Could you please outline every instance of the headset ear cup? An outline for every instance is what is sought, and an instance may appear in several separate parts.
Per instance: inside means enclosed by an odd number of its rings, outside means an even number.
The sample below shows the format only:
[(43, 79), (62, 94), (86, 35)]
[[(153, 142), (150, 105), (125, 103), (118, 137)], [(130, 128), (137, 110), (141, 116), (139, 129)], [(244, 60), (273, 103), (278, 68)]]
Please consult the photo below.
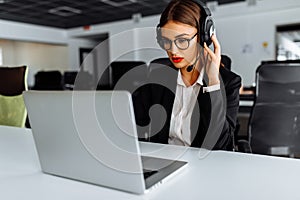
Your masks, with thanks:
[(199, 42), (202, 47), (204, 47), (204, 42), (206, 42), (205, 31), (205, 18), (204, 20), (203, 18), (199, 20), (199, 31), (198, 29), (199, 34), (200, 42)]
[(213, 18), (211, 16), (207, 16), (205, 20), (204, 27), (204, 41), (207, 45), (207, 46), (211, 45), (212, 42), (211, 37), (215, 32), (215, 28)]

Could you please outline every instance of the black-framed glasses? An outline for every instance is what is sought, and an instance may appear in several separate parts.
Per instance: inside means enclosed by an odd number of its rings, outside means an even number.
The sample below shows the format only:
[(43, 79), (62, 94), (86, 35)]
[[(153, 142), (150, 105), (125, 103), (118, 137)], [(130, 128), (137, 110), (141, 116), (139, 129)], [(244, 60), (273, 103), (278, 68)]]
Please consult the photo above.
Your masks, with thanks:
[(198, 32), (190, 38), (176, 38), (175, 40), (171, 41), (173, 40), (171, 40), (167, 38), (161, 37), (159, 41), (159, 44), (162, 49), (166, 50), (170, 50), (172, 47), (172, 45), (173, 41), (174, 41), (174, 43), (178, 49), (183, 50), (189, 49), (188, 48), (190, 44), (190, 42), (198, 33)]

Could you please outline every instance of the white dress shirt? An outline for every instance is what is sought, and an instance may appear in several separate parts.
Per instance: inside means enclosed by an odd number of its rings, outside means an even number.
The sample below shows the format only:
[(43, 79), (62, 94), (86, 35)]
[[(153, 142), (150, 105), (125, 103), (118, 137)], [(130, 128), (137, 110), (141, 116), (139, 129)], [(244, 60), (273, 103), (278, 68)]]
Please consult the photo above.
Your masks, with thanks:
[[(191, 131), (190, 127), (191, 123), (191, 118), (193, 111), (201, 86), (203, 86), (203, 71), (202, 69), (197, 80), (194, 84), (190, 86), (186, 86), (182, 78), (182, 75), (179, 69), (176, 90), (175, 98), (172, 111), (171, 118), (168, 143), (171, 144), (186, 146), (191, 146)], [(203, 92), (208, 92), (215, 91), (220, 89), (220, 84), (207, 87), (203, 87)]]

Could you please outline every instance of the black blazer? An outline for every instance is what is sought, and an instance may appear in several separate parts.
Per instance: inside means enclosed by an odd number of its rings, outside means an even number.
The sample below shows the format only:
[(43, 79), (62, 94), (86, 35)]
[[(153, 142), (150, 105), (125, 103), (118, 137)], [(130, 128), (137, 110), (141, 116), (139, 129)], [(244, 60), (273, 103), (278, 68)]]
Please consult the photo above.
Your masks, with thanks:
[[(233, 136), (236, 125), (239, 102), (239, 90), (241, 86), (241, 77), (223, 67), (220, 67), (221, 90), (205, 93), (204, 94), (202, 86), (197, 99), (199, 111), (195, 105), (191, 121), (192, 147), (200, 147), (217, 150), (233, 150)], [(177, 82), (178, 70), (171, 70), (166, 67), (162, 67), (152, 71), (147, 84), (137, 90), (133, 94), (133, 101), (138, 132), (140, 140), (168, 144), (171, 115), (174, 101)], [(204, 86), (206, 85), (204, 79)]]

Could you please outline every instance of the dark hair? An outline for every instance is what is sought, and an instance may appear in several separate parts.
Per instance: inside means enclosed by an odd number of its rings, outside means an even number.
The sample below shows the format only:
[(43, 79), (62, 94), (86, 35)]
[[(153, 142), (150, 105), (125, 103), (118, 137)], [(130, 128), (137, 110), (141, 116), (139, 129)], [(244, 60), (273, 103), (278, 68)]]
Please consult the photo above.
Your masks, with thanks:
[(182, 23), (187, 24), (199, 30), (199, 22), (201, 15), (201, 10), (198, 4), (192, 0), (172, 0), (165, 9), (161, 15), (160, 20), (160, 22), (158, 26), (161, 27), (165, 25), (169, 20), (171, 20)]

